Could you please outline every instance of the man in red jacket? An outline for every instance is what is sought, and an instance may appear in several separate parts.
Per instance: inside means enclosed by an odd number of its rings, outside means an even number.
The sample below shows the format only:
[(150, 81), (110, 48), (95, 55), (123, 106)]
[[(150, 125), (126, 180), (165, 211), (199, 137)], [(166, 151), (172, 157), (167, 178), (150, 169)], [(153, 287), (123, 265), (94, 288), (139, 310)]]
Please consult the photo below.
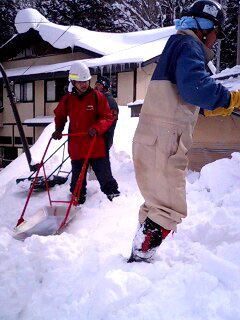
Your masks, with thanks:
[[(86, 136), (69, 136), (68, 149), (71, 160), (72, 168), (72, 178), (70, 191), (73, 193), (86, 156), (88, 151), (91, 139), (96, 135), (96, 140), (93, 151), (90, 157), (89, 162), (100, 184), (101, 191), (106, 194), (110, 202), (115, 197), (120, 195), (117, 182), (113, 177), (109, 163), (106, 157), (106, 147), (103, 135), (113, 123), (113, 117), (106, 98), (104, 95), (90, 87), (90, 81), (91, 77), (89, 69), (84, 63), (77, 61), (71, 66), (69, 74), (69, 92), (62, 98), (54, 111), (55, 115), (55, 131), (52, 135), (52, 138), (58, 140), (62, 138), (62, 132), (67, 121), (67, 117), (69, 117), (69, 133), (78, 133), (87, 132)], [(83, 204), (86, 199), (86, 173), (85, 175), (79, 200), (79, 204)]]

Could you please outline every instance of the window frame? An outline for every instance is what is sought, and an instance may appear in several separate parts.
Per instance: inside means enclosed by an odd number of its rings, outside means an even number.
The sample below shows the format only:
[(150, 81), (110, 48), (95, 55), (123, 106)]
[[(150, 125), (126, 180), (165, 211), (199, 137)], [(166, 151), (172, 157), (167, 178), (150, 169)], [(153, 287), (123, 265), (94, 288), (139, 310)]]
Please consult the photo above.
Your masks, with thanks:
[[(44, 91), (44, 97), (45, 103), (48, 103), (59, 102), (62, 97), (68, 92), (64, 90), (65, 85), (67, 89), (68, 83), (68, 79), (67, 77), (63, 77), (61, 78), (49, 79), (45, 80)], [(47, 93), (48, 82), (52, 82), (53, 80), (55, 83), (55, 100), (49, 100), (47, 99), (48, 91)], [(64, 84), (65, 81), (65, 84), (62, 88), (59, 88), (60, 82), (62, 86), (62, 84)], [(61, 91), (61, 95), (60, 93)]]
[[(29, 103), (34, 102), (35, 97), (34, 86), (34, 81), (27, 81), (25, 82), (18, 82), (14, 83), (14, 88), (15, 96), (17, 100), (17, 102), (24, 103)], [(31, 95), (32, 95), (31, 99), (28, 100), (27, 95), (27, 85), (30, 84), (32, 85), (32, 90)], [(16, 86), (18, 86), (19, 84), (19, 97), (17, 97), (16, 92)]]
[[(52, 102), (56, 102), (56, 79), (48, 79), (50, 80), (45, 80), (45, 87), (44, 85), (45, 91), (44, 89), (45, 93), (45, 102), (49, 103)], [(55, 99), (51, 100), (53, 99), (49, 99), (47, 98), (48, 94), (48, 90), (47, 92), (48, 87), (48, 83), (50, 82), (54, 82), (54, 89), (55, 89), (54, 91)]]

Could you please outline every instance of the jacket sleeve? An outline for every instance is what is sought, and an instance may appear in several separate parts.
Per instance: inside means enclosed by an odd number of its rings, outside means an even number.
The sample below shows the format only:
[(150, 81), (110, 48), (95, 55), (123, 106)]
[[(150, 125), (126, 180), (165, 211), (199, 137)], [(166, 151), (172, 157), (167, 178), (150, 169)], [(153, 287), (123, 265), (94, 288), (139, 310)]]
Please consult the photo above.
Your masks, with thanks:
[(68, 95), (64, 95), (58, 104), (54, 111), (55, 117), (54, 119), (55, 123), (55, 129), (62, 132), (64, 128), (65, 124), (67, 121), (68, 112), (67, 107), (67, 103)]
[(113, 115), (114, 120), (117, 120), (118, 118), (119, 110), (117, 102), (115, 100), (112, 95), (109, 95), (105, 97), (107, 98), (110, 109)]
[(228, 90), (222, 85), (215, 82), (215, 80), (210, 77), (205, 68), (205, 58), (203, 49), (201, 44), (194, 40), (190, 42), (183, 43), (177, 59), (176, 68), (176, 82), (181, 98), (188, 103), (198, 106), (201, 108), (206, 109), (213, 110), (219, 107), (228, 107), (230, 100), (230, 94)]
[(96, 123), (93, 126), (97, 131), (100, 135), (106, 132), (113, 122), (114, 121), (112, 113), (109, 107), (109, 105), (107, 99), (102, 93), (98, 92), (97, 93), (97, 107), (98, 119)]

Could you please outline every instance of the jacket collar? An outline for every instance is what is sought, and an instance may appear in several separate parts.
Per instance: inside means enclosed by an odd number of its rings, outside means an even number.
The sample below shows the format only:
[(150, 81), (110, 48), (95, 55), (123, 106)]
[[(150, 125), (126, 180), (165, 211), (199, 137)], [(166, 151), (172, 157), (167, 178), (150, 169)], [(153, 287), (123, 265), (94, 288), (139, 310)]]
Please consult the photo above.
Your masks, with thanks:
[(90, 93), (93, 89), (89, 86), (89, 87), (85, 92), (81, 94), (77, 91), (75, 87), (73, 87), (72, 92), (75, 96), (76, 95), (79, 99), (81, 99)]
[(197, 36), (192, 30), (186, 29), (188, 30), (179, 30), (178, 29), (177, 34), (188, 35), (189, 35), (195, 38), (198, 42), (202, 44), (204, 50), (205, 56), (206, 61), (207, 59), (207, 63), (213, 59), (214, 57), (214, 53), (211, 49), (207, 48), (204, 44)]

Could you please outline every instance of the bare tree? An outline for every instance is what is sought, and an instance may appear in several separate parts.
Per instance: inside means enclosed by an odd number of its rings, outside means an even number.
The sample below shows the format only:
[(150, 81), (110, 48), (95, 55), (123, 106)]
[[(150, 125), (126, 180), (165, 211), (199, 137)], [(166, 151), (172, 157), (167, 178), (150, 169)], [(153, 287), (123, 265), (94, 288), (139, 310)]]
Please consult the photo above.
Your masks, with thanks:
[(139, 30), (150, 29), (160, 27), (169, 26), (174, 24), (174, 19), (179, 18), (180, 15), (184, 7), (193, 2), (189, 0), (129, 0), (117, 0), (113, 1), (113, 5), (117, 8), (119, 14), (121, 14), (121, 18), (122, 28), (127, 31)]

